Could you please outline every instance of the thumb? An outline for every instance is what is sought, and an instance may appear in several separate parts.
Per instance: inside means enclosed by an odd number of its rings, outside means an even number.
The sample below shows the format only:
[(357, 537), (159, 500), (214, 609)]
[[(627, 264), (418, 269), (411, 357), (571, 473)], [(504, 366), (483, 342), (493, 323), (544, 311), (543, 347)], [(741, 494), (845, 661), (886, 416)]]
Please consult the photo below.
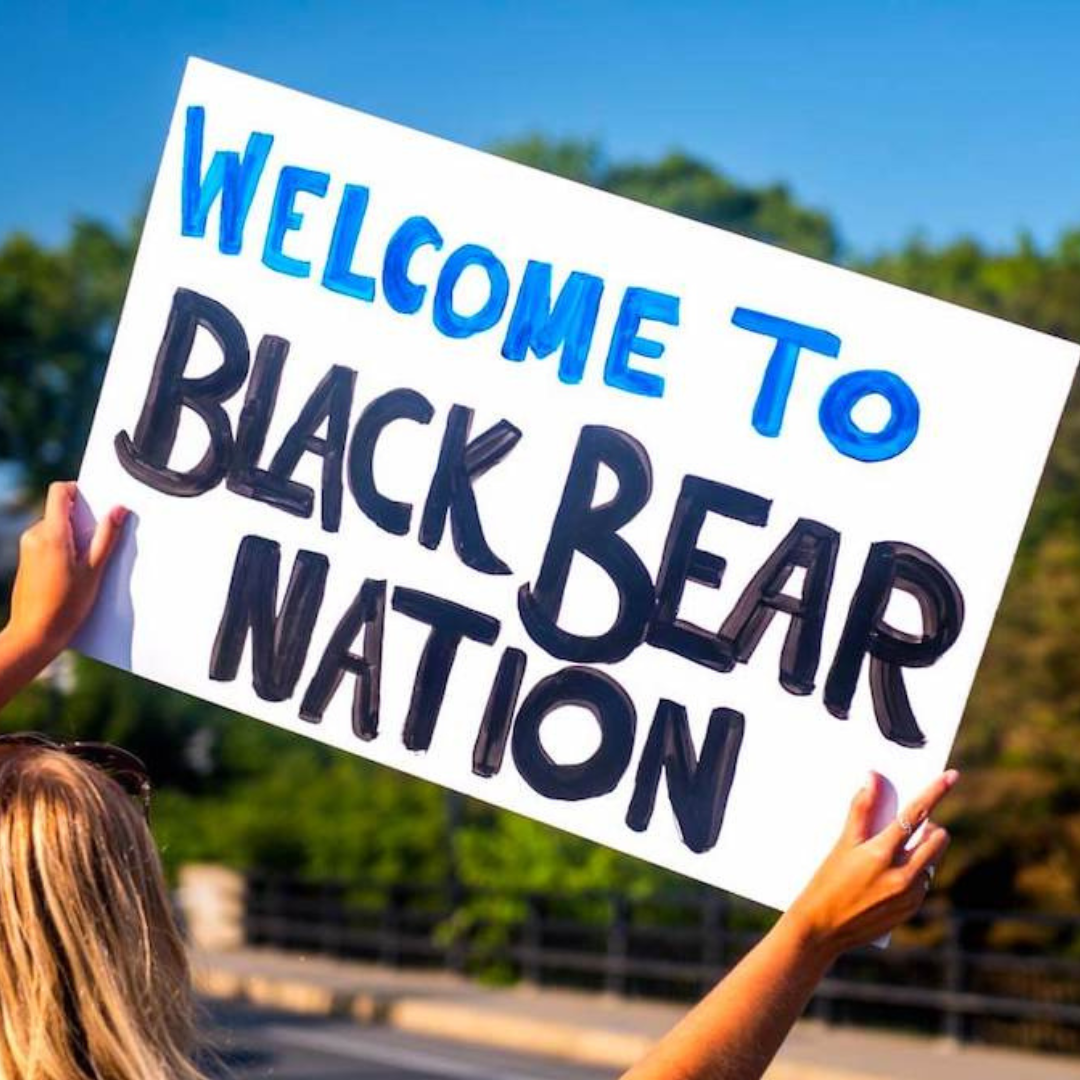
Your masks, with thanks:
[(118, 506), (112, 508), (98, 523), (89, 546), (87, 563), (91, 571), (96, 573), (103, 571), (122, 532), (124, 523), (130, 512), (124, 507)]
[(853, 798), (844, 830), (843, 839), (852, 846), (861, 844), (871, 836), (874, 809), (879, 795), (881, 782), (878, 773), (871, 771), (866, 781)]

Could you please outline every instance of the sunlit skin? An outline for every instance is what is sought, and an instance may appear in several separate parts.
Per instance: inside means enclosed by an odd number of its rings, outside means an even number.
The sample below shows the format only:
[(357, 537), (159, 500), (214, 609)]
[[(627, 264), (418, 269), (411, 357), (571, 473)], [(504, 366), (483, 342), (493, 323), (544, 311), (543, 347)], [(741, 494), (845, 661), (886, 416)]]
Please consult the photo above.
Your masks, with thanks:
[(89, 543), (81, 547), (77, 543), (72, 519), (77, 491), (74, 481), (50, 484), (42, 519), (25, 531), (20, 540), (19, 565), (12, 595), (9, 623), (0, 633), (0, 708), (65, 648), (92, 608), (109, 558), (115, 547), (128, 513), (124, 507), (114, 507), (98, 523)]
[[(959, 776), (952, 769), (939, 777), (880, 832), (871, 832), (877, 806), (884, 795), (884, 782), (873, 772), (854, 798), (843, 832), (805, 889), (761, 941), (623, 1080), (754, 1080), (761, 1077), (830, 965), (843, 951), (878, 939), (918, 911), (949, 842), (948, 833), (929, 818)], [(0, 708), (65, 648), (93, 606), (107, 564), (123, 529), (128, 511), (116, 506), (100, 519), (88, 544), (78, 544), (71, 519), (78, 490), (73, 482), (58, 482), (50, 486), (42, 519), (23, 534), (9, 622), (0, 635)], [(910, 833), (922, 826), (917, 841), (909, 844)]]
[(932, 875), (927, 869), (938, 865), (949, 843), (947, 831), (928, 819), (936, 806), (959, 777), (953, 769), (938, 778), (908, 806), (901, 816), (913, 829), (925, 822), (919, 841), (907, 849), (908, 833), (897, 818), (876, 835), (870, 832), (876, 806), (885, 786), (875, 773), (855, 796), (842, 835), (805, 889), (764, 938), (623, 1080), (754, 1080), (761, 1077), (833, 961), (846, 949), (878, 939), (915, 914), (925, 898)]

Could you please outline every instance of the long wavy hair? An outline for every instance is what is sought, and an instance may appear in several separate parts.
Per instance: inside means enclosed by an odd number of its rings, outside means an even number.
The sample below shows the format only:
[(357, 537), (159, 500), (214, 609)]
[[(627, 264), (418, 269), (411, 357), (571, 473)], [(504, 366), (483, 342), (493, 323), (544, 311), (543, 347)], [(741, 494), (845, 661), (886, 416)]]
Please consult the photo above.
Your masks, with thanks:
[(38, 747), (13, 747), (0, 753), (0, 1077), (4, 1080), (204, 1080), (192, 1057), (196, 1045), (193, 1001), (187, 959), (166, 890), (159, 858), (141, 809), (105, 772), (62, 751)]

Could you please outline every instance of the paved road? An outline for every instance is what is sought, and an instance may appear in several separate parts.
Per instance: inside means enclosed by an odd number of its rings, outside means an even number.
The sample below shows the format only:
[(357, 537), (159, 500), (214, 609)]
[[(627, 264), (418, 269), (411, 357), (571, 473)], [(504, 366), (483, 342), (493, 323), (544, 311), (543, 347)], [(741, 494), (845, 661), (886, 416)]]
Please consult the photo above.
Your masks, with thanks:
[(211, 1038), (220, 1057), (220, 1067), (210, 1069), (212, 1075), (235, 1080), (417, 1080), (612, 1080), (613, 1073), (504, 1052), (415, 1037), (388, 1029), (366, 1028), (346, 1021), (309, 1018), (233, 1004), (209, 1003)]

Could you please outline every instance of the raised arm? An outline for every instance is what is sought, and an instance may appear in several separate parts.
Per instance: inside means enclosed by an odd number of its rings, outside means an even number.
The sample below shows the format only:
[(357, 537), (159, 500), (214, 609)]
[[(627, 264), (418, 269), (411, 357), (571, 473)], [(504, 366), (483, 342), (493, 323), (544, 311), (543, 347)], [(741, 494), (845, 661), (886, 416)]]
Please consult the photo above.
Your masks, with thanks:
[(106, 565), (122, 529), (128, 511), (117, 506), (101, 519), (88, 545), (79, 551), (71, 521), (77, 490), (75, 482), (55, 482), (49, 488), (43, 518), (25, 531), (20, 540), (19, 563), (13, 590), (9, 623), (0, 633), (0, 709), (64, 649), (93, 606)]
[[(846, 949), (877, 939), (919, 910), (934, 872), (948, 845), (948, 832), (927, 819), (959, 775), (951, 770), (940, 777), (879, 834), (870, 835), (875, 806), (882, 793), (882, 779), (873, 773), (854, 799), (843, 834), (804, 891), (763, 940), (635, 1067), (626, 1074), (623, 1080), (759, 1080), (832, 962)], [(925, 829), (914, 847), (906, 848), (910, 834), (926, 821)]]

